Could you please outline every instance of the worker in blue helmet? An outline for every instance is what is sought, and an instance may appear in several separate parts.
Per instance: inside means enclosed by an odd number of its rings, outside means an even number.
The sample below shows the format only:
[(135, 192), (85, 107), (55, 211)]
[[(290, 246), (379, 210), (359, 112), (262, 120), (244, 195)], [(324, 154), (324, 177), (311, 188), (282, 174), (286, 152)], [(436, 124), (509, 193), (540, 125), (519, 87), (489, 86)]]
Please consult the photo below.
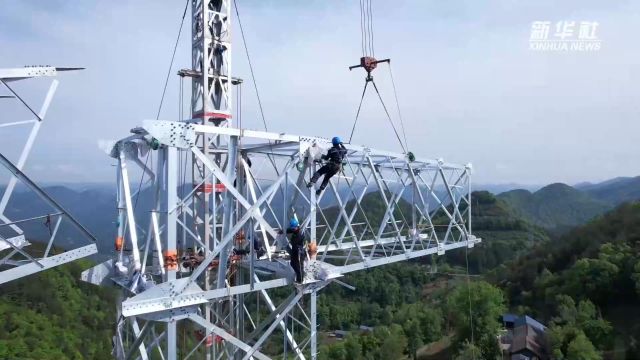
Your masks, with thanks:
[(322, 155), (322, 160), (326, 160), (325, 164), (313, 174), (307, 187), (311, 188), (322, 174), (324, 177), (319, 189), (316, 191), (316, 195), (320, 195), (328, 184), (331, 178), (341, 170), (342, 164), (347, 152), (347, 150), (342, 143), (341, 139), (337, 136), (332, 139), (332, 146), (328, 151), (326, 155)]
[(290, 257), (290, 264), (295, 273), (295, 282), (301, 285), (304, 279), (304, 262), (306, 258), (305, 245), (305, 235), (299, 224), (298, 220), (295, 217), (290, 220), (289, 226), (286, 230), (287, 237), (289, 238), (289, 247), (288, 249)]

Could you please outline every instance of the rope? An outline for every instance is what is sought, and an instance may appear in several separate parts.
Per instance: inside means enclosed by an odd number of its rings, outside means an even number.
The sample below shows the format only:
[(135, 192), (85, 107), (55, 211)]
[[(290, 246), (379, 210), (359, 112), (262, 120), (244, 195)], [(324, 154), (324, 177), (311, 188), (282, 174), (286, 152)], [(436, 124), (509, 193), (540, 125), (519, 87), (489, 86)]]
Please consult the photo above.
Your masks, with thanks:
[[(476, 359), (475, 351), (474, 334), (473, 320), (472, 309), (471, 292), (470, 285), (469, 262), (468, 257), (468, 246), (465, 246), (465, 251), (466, 273), (466, 278), (468, 294), (469, 310), (469, 317), (471, 334), (472, 354), (474, 360)], [(468, 237), (467, 240), (468, 242)]]
[[(266, 132), (268, 132), (268, 128), (260, 96), (254, 71), (250, 57), (250, 55), (242, 24), (239, 12), (238, 5), (238, 1), (234, 1), (233, 3), (239, 26), (242, 40), (250, 71), (250, 73), (254, 87), (264, 128)], [(271, 140), (268, 141), (270, 153), (268, 157), (274, 168), (277, 176), (279, 176), (279, 172), (273, 158), (273, 151), (272, 144)]]
[(357, 123), (361, 109), (361, 108), (366, 91), (368, 85), (368, 81), (366, 81), (364, 87), (362, 95), (360, 101), (357, 111), (355, 119), (351, 132), (349, 139), (349, 143), (351, 143), (352, 139)]
[(371, 80), (373, 84), (375, 90), (382, 105), (389, 121), (400, 144), (403, 151), (404, 152), (406, 153), (407, 151), (404, 146), (401, 139), (399, 134), (395, 126), (384, 102), (378, 89), (376, 83), (375, 85), (375, 81)]
[(175, 56), (177, 49), (182, 30), (187, 10), (189, 2), (189, 0), (186, 0), (185, 7), (183, 13), (182, 18), (177, 37), (175, 43), (169, 67), (165, 81), (160, 103), (158, 109), (156, 119), (159, 119), (160, 113), (162, 108), (163, 102), (165, 96), (168, 83)]
[(409, 148), (407, 138), (403, 121), (403, 119), (400, 108), (396, 89), (395, 83), (390, 62), (388, 62), (388, 66), (394, 94), (398, 115), (400, 122), (404, 140), (405, 144), (405, 146), (407, 149)]

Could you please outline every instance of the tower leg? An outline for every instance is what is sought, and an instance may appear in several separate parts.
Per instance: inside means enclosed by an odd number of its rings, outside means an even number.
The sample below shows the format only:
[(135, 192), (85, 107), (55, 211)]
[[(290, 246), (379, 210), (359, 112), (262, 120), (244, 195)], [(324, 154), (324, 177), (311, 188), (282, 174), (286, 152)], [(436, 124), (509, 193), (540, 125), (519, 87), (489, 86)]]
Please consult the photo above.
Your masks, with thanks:
[(311, 323), (310, 329), (311, 327), (310, 333), (311, 331), (310, 338), (310, 344), (311, 360), (317, 360), (317, 291), (313, 290), (310, 295), (310, 319)]

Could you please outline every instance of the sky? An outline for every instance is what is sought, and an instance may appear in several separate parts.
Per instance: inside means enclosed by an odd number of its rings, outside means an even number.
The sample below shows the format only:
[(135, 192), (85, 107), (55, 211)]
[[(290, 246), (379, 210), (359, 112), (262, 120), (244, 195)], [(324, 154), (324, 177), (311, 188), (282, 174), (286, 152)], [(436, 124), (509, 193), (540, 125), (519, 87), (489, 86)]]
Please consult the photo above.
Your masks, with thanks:
[[(441, 158), (451, 163), (473, 163), (475, 183), (545, 184), (555, 182), (601, 181), (615, 176), (640, 176), (640, 132), (638, 90), (640, 82), (640, 52), (636, 35), (640, 33), (640, 1), (549, 0), (533, 1), (421, 0), (373, 1), (375, 57), (392, 59), (392, 67), (409, 149), (423, 158)], [(60, 84), (25, 170), (27, 174), (42, 182), (107, 182), (116, 180), (114, 163), (98, 145), (100, 141), (121, 139), (145, 119), (155, 119), (185, 1), (128, 1), (0, 0), (0, 68), (39, 64), (86, 67), (85, 71), (59, 74)], [(239, 9), (269, 129), (274, 132), (348, 138), (366, 75), (361, 69), (349, 71), (347, 66), (357, 64), (361, 55), (359, 1), (302, 1), (238, 0)], [(599, 52), (533, 51), (528, 47), (534, 21), (550, 21), (552, 34), (558, 21), (598, 22), (596, 37), (602, 41)], [(367, 95), (352, 143), (400, 152), (400, 146), (373, 92)], [(234, 13), (233, 54), (233, 75), (245, 79), (242, 102), (243, 127), (262, 129), (262, 125), (244, 48)], [(161, 120), (179, 120), (179, 83), (176, 70), (190, 67), (189, 10), (160, 116)], [(45, 95), (50, 79), (13, 82), (16, 90), (38, 108)], [(14, 159), (27, 134), (26, 129), (0, 129), (0, 152)], [(380, 65), (373, 75), (394, 120), (398, 120), (388, 66)], [(33, 118), (15, 99), (0, 99), (0, 123)], [(0, 87), (0, 95), (10, 94)]]

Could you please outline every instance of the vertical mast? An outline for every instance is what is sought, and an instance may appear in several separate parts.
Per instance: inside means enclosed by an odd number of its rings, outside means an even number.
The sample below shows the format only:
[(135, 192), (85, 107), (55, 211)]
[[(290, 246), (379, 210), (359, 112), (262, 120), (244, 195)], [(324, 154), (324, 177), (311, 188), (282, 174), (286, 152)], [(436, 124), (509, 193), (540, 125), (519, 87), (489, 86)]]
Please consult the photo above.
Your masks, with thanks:
[[(192, 69), (195, 74), (192, 83), (192, 118), (203, 125), (221, 126), (226, 127), (232, 126), (231, 52), (231, 25), (230, 20), (231, 0), (192, 0)], [(227, 196), (216, 198), (218, 185), (213, 183), (211, 175), (207, 176), (204, 164), (193, 157), (192, 170), (194, 186), (199, 186), (195, 194), (193, 212), (194, 225), (206, 248), (210, 251), (216, 247), (216, 243), (230, 227), (232, 210), (231, 198)], [(221, 167), (224, 163), (222, 153), (210, 150), (222, 146), (220, 137), (202, 134), (198, 140), (198, 147), (216, 164)], [(221, 251), (217, 277), (212, 279), (207, 270), (204, 280), (204, 288), (209, 291), (215, 281), (215, 287), (225, 286), (227, 249)], [(233, 141), (229, 141), (226, 160), (227, 166), (226, 172), (235, 171), (234, 154)], [(212, 322), (210, 305), (206, 304), (204, 309), (206, 321)], [(222, 219), (218, 218), (216, 208), (222, 203), (223, 213)], [(207, 351), (207, 359), (212, 354)], [(216, 231), (221, 225), (221, 232)], [(221, 219), (223, 224), (218, 225)]]

